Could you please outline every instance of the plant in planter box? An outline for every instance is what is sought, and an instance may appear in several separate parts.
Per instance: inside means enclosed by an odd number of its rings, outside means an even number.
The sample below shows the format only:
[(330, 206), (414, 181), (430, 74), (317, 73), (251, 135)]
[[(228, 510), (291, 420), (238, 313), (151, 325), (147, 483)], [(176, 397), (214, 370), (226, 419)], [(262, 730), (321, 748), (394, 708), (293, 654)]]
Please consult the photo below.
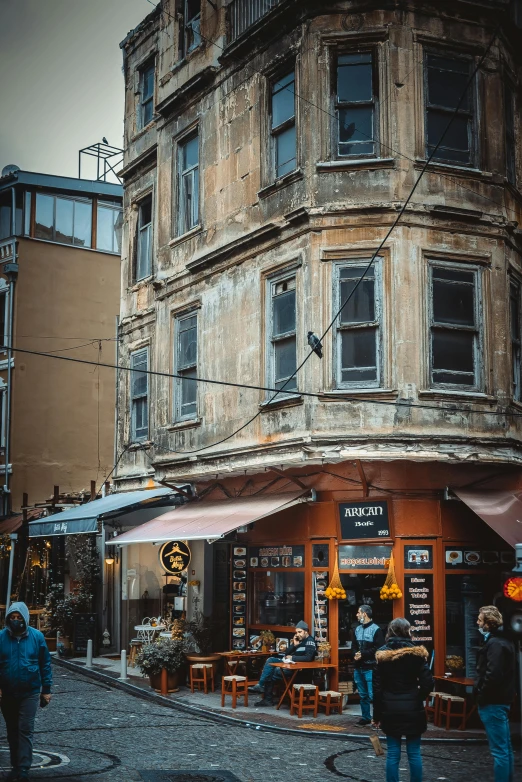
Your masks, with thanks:
[(149, 676), (152, 687), (157, 690), (161, 690), (161, 672), (165, 669), (168, 674), (168, 691), (176, 691), (178, 687), (179, 671), (185, 663), (185, 642), (177, 639), (160, 639), (157, 641), (144, 645), (136, 657), (135, 663), (142, 673)]

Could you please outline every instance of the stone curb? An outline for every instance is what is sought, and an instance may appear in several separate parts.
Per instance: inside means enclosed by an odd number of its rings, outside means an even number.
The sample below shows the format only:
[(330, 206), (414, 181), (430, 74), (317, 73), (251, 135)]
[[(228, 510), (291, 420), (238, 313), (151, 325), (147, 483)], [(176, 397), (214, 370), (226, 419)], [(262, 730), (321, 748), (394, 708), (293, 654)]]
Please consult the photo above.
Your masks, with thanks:
[[(275, 732), (308, 737), (333, 740), (370, 741), (370, 737), (365, 735), (345, 733), (332, 733), (325, 731), (317, 731), (301, 730), (240, 719), (230, 716), (208, 711), (199, 707), (171, 700), (152, 691), (148, 691), (125, 681), (121, 681), (99, 671), (88, 669), (73, 662), (56, 656), (51, 659), (54, 664), (93, 679), (106, 685), (151, 702), (170, 708), (218, 722), (259, 730)], [(486, 738), (463, 737), (461, 738), (437, 738), (423, 737), (422, 742), (433, 744), (450, 744), (456, 746), (472, 743), (476, 745), (483, 745), (488, 744)], [(386, 736), (378, 735), (381, 741), (386, 741)]]

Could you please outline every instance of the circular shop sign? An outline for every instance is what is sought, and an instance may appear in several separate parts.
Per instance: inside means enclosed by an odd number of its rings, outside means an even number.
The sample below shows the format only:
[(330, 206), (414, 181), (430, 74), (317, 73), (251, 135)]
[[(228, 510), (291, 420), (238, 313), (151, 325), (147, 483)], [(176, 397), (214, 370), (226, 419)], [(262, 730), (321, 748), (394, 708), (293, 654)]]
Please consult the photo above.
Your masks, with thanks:
[(187, 544), (181, 541), (171, 541), (164, 544), (161, 548), (159, 554), (160, 564), (167, 573), (173, 575), (178, 575), (183, 571), (187, 569), (191, 560), (191, 553)]

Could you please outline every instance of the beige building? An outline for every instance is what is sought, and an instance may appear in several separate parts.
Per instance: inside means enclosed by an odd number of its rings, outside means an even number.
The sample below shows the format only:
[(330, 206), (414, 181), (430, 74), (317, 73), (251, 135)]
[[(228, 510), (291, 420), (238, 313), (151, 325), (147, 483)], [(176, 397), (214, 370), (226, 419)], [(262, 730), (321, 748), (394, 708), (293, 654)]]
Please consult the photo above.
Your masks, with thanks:
[[(91, 480), (100, 483), (110, 471), (114, 461), (115, 371), (95, 368), (96, 362), (114, 364), (117, 353), (121, 219), (121, 185), (27, 172), (6, 165), (0, 179), (0, 292), (1, 334), (0, 377), (2, 408), (2, 457), (3, 515), (19, 511), (25, 494), (31, 504), (45, 502), (56, 485), (64, 495), (90, 489)], [(90, 366), (62, 359), (66, 357), (92, 362)], [(61, 358), (52, 359), (39, 353), (51, 354)]]
[[(313, 487), (317, 493), (314, 514), (324, 509), (323, 533), (305, 520), (289, 536), (307, 546), (321, 534), (336, 544), (344, 541), (333, 522), (340, 500), (384, 497), (399, 523), (393, 539), (434, 539), (433, 572), (438, 611), (461, 588), (445, 580), (444, 541), (458, 541), (459, 556), (472, 545), (501, 547), (501, 540), (478, 543), (480, 519), (464, 505), (445, 522), (447, 486), (455, 488), (500, 475), (517, 485), (522, 459), (521, 319), (522, 315), (520, 89), (522, 40), (518, 5), (504, 0), (428, 2), (312, 2), (237, 0), (215, 3), (165, 0), (123, 42), (126, 94), (121, 325), (124, 358), (133, 367), (177, 376), (132, 374), (120, 383), (118, 453), (124, 451), (115, 480), (120, 489), (144, 487), (149, 479), (193, 481), (200, 493), (215, 486), (213, 496), (247, 495), (268, 485)], [(445, 648), (461, 649), (463, 639), (446, 644), (444, 620), (436, 638), (443, 671)], [(307, 333), (324, 334), (322, 358), (308, 353)], [(263, 536), (256, 523), (257, 545), (277, 544), (277, 524)], [(272, 582), (261, 586), (253, 572), (252, 595), (277, 592)], [(248, 628), (258, 631), (262, 626), (253, 607), (246, 612)], [(193, 381), (196, 377), (239, 384), (227, 386)], [(288, 530), (282, 513), (279, 544)], [(481, 585), (477, 594), (491, 597), (491, 588)]]

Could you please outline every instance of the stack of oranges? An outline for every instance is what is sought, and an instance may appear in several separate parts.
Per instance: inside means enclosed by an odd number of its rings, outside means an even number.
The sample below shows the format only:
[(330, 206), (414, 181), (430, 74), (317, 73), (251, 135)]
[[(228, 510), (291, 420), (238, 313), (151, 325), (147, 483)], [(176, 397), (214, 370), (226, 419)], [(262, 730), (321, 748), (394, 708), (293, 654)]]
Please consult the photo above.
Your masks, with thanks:
[(333, 587), (328, 586), (325, 592), (326, 597), (330, 600), (339, 600), (346, 599), (347, 595), (344, 589), (345, 588)]
[(380, 593), (380, 598), (383, 600), (397, 600), (402, 598), (402, 592), (397, 584), (393, 584), (389, 587), (385, 585), (381, 588)]

